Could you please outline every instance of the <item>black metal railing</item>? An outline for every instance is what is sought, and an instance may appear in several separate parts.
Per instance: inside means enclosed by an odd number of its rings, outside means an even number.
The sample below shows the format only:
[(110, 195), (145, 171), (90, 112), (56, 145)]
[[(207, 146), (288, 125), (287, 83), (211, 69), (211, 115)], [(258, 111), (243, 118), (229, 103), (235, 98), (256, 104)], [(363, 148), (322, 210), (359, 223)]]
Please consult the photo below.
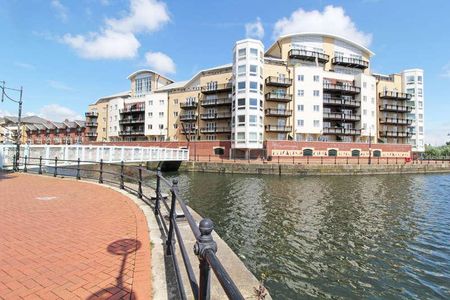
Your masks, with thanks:
[[(119, 163), (105, 163), (101, 158), (100, 162), (75, 160), (51, 159), (41, 157), (25, 157), (16, 160), (14, 156), (12, 167), (14, 171), (22, 171), (26, 173), (34, 173), (42, 175), (72, 177), (78, 180), (82, 179), (115, 186), (136, 196), (150, 206), (164, 234), (165, 242), (165, 255), (173, 260), (176, 284), (179, 291), (179, 298), (187, 299), (186, 292), (181, 273), (181, 269), (177, 259), (176, 245), (177, 243), (189, 282), (190, 287), (194, 299), (211, 299), (211, 281), (210, 270), (212, 269), (218, 281), (229, 299), (244, 299), (236, 285), (216, 255), (217, 245), (213, 238), (212, 233), (214, 226), (213, 222), (207, 218), (203, 218), (198, 225), (179, 193), (177, 178), (170, 181), (163, 176), (159, 167), (156, 172), (140, 166), (128, 166), (123, 162)], [(185, 218), (196, 241), (193, 250), (198, 259), (199, 270), (198, 281), (185, 244), (186, 237), (182, 235), (178, 222), (181, 217)], [(181, 208), (182, 215), (177, 214), (177, 208)], [(12, 166), (3, 165), (7, 168)]]
[(363, 59), (355, 58), (341, 56), (337, 56), (333, 58), (332, 59), (332, 64), (335, 65), (339, 65), (347, 67), (362, 69), (365, 69), (369, 67), (369, 62)]

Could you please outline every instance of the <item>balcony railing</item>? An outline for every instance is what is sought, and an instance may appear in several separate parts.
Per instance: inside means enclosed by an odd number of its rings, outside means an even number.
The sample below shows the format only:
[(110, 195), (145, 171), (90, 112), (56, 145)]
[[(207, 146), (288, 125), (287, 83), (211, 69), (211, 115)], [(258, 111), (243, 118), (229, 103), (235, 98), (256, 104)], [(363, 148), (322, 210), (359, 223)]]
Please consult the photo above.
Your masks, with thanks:
[(90, 137), (97, 137), (98, 133), (97, 135), (97, 132), (87, 132), (86, 131), (85, 136)]
[(201, 101), (201, 106), (212, 106), (227, 105), (231, 105), (232, 103), (232, 99), (227, 97), (227, 98), (208, 99), (206, 99)]
[(123, 113), (140, 112), (144, 112), (145, 110), (145, 106), (138, 106), (134, 107), (126, 107), (122, 109), (119, 110), (119, 113)]
[(403, 138), (407, 138), (412, 137), (413, 133), (412, 132), (404, 131), (380, 131), (380, 137), (388, 137)]
[(412, 119), (407, 119), (389, 118), (382, 118), (381, 120), (380, 118), (380, 123), (383, 124), (387, 124), (404, 125), (411, 125), (412, 123)]
[(224, 119), (231, 118), (231, 113), (227, 112), (223, 112), (225, 113), (211, 113), (201, 114), (200, 117), (203, 120), (220, 119)]
[(336, 120), (354, 121), (358, 121), (360, 120), (360, 116), (359, 115), (355, 115), (342, 113), (323, 113), (323, 119)]
[(96, 122), (85, 122), (85, 126), (88, 127), (97, 127), (98, 125), (98, 123)]
[(201, 92), (204, 94), (210, 94), (222, 92), (231, 91), (232, 89), (232, 83), (226, 83), (222, 84), (219, 84), (207, 86), (205, 86), (201, 88)]
[(323, 84), (323, 88), (325, 91), (336, 92), (340, 92), (344, 94), (359, 94), (361, 90), (360, 87), (355, 86), (347, 84), (337, 84), (325, 83)]
[(199, 131), (198, 130), (197, 128), (186, 128), (181, 130), (183, 131), (182, 132), (185, 134), (195, 134)]
[(287, 94), (281, 93), (271, 92), (265, 94), (265, 100), (268, 101), (287, 102), (293, 101), (292, 100), (293, 97), (292, 94)]
[(338, 127), (324, 127), (323, 130), (323, 134), (326, 135), (359, 135), (361, 134), (361, 130), (359, 129), (353, 129)]
[(360, 107), (361, 104), (360, 101), (354, 100), (349, 100), (340, 98), (330, 97), (324, 97), (323, 102), (326, 105), (334, 106), (353, 107)]
[(292, 126), (280, 125), (265, 125), (265, 130), (269, 132), (288, 132), (292, 131)]
[(334, 65), (338, 65), (346, 67), (361, 69), (365, 69), (369, 67), (369, 62), (365, 60), (361, 59), (346, 57), (341, 56), (337, 56), (332, 59), (332, 64)]
[(380, 105), (380, 110), (383, 111), (403, 112), (410, 112), (412, 111), (412, 107), (410, 106), (404, 106), (394, 105), (386, 104), (384, 105)]
[(186, 102), (180, 103), (180, 108), (185, 109), (190, 109), (197, 108), (198, 104), (198, 102), (196, 101), (189, 101), (191, 102)]
[(265, 110), (265, 115), (268, 116), (283, 116), (288, 117), (292, 115), (292, 110), (282, 109), (274, 109), (270, 108)]
[(131, 136), (144, 135), (144, 130), (127, 130), (123, 131), (119, 131), (119, 133), (118, 134), (122, 136)]
[(411, 94), (393, 91), (384, 91), (379, 93), (379, 97), (384, 99), (388, 99), (405, 100), (411, 100), (412, 96)]
[(312, 51), (305, 50), (301, 49), (293, 49), (288, 52), (288, 54), (289, 58), (310, 61), (315, 62), (316, 60), (320, 63), (327, 63), (329, 60), (329, 55), (323, 53)]
[(124, 118), (126, 119), (119, 120), (119, 124), (132, 124), (145, 123), (145, 120), (143, 119), (136, 119)]
[(87, 117), (98, 117), (98, 112), (86, 112), (85, 115)]
[(292, 85), (292, 79), (279, 77), (274, 76), (270, 76), (265, 79), (265, 84), (269, 86), (286, 87), (288, 87)]
[(198, 115), (196, 114), (181, 114), (180, 116), (180, 120), (183, 121), (196, 121), (198, 117)]
[(200, 131), (202, 133), (229, 133), (231, 132), (231, 128), (229, 127), (203, 127), (205, 128), (201, 128)]

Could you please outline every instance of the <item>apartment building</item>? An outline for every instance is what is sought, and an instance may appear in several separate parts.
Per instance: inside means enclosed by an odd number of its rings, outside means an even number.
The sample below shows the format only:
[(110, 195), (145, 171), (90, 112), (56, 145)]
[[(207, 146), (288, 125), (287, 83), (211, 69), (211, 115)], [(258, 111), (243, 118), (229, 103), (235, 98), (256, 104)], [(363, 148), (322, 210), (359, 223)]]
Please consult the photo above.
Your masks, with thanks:
[(107, 103), (106, 140), (111, 141), (230, 141), (232, 151), (248, 156), (251, 151), (263, 149), (265, 141), (335, 142), (412, 144), (414, 151), (423, 151), (424, 127), (424, 102), (423, 71), (419, 69), (406, 70), (394, 75), (372, 74), (370, 67), (370, 58), (374, 55), (370, 50), (355, 42), (335, 35), (320, 33), (298, 33), (281, 37), (266, 50), (262, 42), (252, 39), (237, 41), (232, 50), (232, 63), (200, 71), (187, 81), (175, 82), (150, 70), (141, 70), (130, 75), (131, 89), (128, 95), (104, 99)]

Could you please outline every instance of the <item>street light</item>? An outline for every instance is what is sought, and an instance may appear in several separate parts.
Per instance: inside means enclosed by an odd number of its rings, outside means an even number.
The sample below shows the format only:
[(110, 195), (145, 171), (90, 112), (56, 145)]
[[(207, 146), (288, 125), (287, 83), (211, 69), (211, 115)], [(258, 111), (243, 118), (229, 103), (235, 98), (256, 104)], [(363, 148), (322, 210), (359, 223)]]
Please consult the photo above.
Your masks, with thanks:
[[(23, 101), (22, 103), (23, 87), (19, 88), (21, 89), (8, 88), (5, 86), (6, 82), (2, 80), (2, 84), (0, 87), (2, 90), (1, 102), (2, 102), (6, 99), (18, 104), (18, 115), (17, 130), (16, 151), (16, 157), (15, 155), (16, 161), (16, 168), (18, 168), (19, 158), (20, 153), (21, 133), (21, 123), (22, 107)], [(19, 100), (16, 100), (12, 98), (7, 94), (5, 90), (9, 90), (17, 92), (19, 92)]]

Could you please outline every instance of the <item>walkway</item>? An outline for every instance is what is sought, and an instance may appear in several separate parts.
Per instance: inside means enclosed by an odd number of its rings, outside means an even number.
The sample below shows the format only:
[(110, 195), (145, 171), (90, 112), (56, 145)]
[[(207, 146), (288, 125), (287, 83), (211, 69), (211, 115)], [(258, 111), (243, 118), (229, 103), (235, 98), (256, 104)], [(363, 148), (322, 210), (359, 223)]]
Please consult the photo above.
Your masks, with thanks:
[(49, 177), (20, 174), (5, 174), (0, 172), (0, 299), (151, 299), (150, 247), (146, 218), (130, 199), (118, 192), (92, 184)]

